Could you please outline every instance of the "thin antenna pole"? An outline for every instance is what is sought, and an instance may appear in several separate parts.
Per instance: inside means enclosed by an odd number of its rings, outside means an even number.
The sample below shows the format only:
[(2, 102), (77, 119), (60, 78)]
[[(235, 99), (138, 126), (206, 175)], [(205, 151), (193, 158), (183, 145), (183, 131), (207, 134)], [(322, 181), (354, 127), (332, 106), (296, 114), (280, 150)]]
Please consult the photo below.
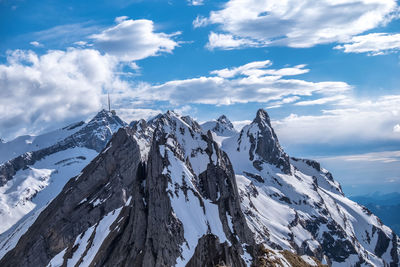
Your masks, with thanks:
[(110, 101), (110, 96), (108, 92), (108, 106), (109, 112), (111, 112)]

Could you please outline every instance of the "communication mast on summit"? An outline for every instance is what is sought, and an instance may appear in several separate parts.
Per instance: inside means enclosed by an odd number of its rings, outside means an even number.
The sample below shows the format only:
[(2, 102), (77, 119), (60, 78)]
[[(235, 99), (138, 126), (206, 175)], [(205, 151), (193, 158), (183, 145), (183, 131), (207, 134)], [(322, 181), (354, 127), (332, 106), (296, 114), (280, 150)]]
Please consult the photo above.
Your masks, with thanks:
[(111, 110), (111, 105), (110, 96), (108, 92), (108, 108), (109, 112), (110, 112), (114, 115), (116, 115), (116, 111), (115, 110)]
[(108, 107), (110, 113), (111, 111), (110, 100), (110, 96), (108, 92)]

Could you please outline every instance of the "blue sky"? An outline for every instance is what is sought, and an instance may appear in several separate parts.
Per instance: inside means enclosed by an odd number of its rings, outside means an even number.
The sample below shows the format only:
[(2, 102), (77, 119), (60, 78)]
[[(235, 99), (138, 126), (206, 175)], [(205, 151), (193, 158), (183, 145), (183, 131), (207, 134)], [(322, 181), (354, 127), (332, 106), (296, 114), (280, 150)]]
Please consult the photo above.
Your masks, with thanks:
[(289, 153), (295, 156), (317, 158), (330, 169), (349, 194), (369, 192), (375, 190), (400, 192), (400, 156), (395, 152), (400, 150), (400, 17), (399, 2), (394, 0), (372, 0), (310, 1), (247, 0), (213, 1), (156, 1), (48, 1), (0, 0), (0, 137), (8, 140), (22, 134), (36, 134), (81, 119), (88, 118), (105, 106), (107, 93), (111, 94), (113, 106), (125, 121), (141, 118), (147, 118), (169, 109), (193, 116), (201, 122), (226, 114), (238, 128), (252, 119), (258, 108), (265, 108), (269, 113), (282, 144)]

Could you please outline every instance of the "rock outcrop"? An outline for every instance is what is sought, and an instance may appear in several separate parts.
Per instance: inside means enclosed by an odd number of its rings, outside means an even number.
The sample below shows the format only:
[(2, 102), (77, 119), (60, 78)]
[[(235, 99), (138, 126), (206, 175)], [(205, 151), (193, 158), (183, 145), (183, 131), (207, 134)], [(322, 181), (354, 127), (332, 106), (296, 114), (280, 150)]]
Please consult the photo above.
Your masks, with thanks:
[[(99, 266), (172, 266), (177, 265), (204, 266), (216, 261), (237, 266), (245, 266), (243, 255), (251, 255), (256, 244), (241, 210), (235, 177), (229, 159), (213, 140), (211, 134), (204, 135), (196, 125), (172, 112), (168, 112), (153, 122), (154, 130), (147, 158), (144, 162), (135, 130), (131, 128), (121, 128), (103, 151), (84, 169), (80, 175), (70, 180), (61, 192), (40, 215), (14, 248), (0, 260), (0, 266), (55, 266), (71, 264)], [(217, 249), (211, 261), (204, 253), (210, 243)], [(203, 162), (197, 162), (201, 158)]]

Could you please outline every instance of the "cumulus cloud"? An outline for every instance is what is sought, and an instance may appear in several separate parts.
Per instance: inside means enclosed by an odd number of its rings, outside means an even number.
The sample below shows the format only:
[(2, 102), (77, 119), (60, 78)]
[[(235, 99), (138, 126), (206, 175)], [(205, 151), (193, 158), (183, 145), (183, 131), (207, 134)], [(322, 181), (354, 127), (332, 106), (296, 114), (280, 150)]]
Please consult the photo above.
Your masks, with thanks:
[[(99, 32), (98, 28), (89, 24), (74, 24), (58, 26), (44, 31), (34, 33), (33, 36), (40, 36), (40, 40), (50, 41), (59, 38), (64, 34), (73, 38), (69, 45), (73, 44), (78, 47), (64, 50), (50, 50), (40, 56), (32, 51), (16, 50), (8, 52), (6, 62), (0, 65), (0, 137), (9, 138), (23, 134), (35, 134), (48, 127), (54, 127), (67, 120), (80, 119), (99, 110), (105, 102), (105, 95), (109, 92), (112, 96), (114, 107), (120, 111), (122, 115), (129, 119), (152, 116), (160, 110), (137, 107), (134, 111), (126, 109), (132, 101), (136, 101), (135, 91), (129, 89), (133, 86), (144, 88), (139, 83), (134, 85), (123, 80), (127, 76), (137, 75), (140, 68), (134, 61), (153, 56), (157, 56), (164, 52), (170, 53), (179, 44), (172, 39), (179, 33), (169, 34), (154, 32), (154, 23), (150, 20), (132, 20), (125, 16), (115, 18), (117, 25), (105, 29)], [(38, 41), (34, 41), (30, 44), (36, 47), (42, 46)], [(128, 67), (136, 73), (127, 72), (125, 67)], [(82, 35), (90, 36), (89, 40)], [(147, 99), (138, 99), (142, 101)]]
[(345, 44), (336, 46), (335, 49), (342, 50), (346, 53), (368, 53), (373, 56), (391, 53), (396, 52), (400, 49), (400, 34), (376, 33), (373, 33), (365, 35), (357, 36), (353, 37), (350, 41)]
[[(221, 10), (211, 12), (207, 18), (198, 17), (193, 23), (195, 27), (204, 26), (208, 24), (218, 24), (223, 34), (229, 34), (233, 40), (237, 39), (254, 40), (261, 44), (270, 45), (283, 45), (293, 47), (311, 47), (318, 44), (349, 41), (351, 37), (385, 24), (394, 18), (393, 14), (399, 9), (395, 0), (361, 0), (357, 1), (349, 0), (334, 1), (326, 0), (321, 0), (317, 2), (313, 0), (298, 1), (294, 0), (283, 1), (277, 0), (229, 0)], [(230, 46), (224, 46), (222, 41), (220, 48), (233, 48)], [(209, 35), (215, 39), (216, 35)]]
[(173, 40), (174, 36), (181, 34), (178, 32), (170, 34), (154, 32), (154, 25), (153, 21), (145, 19), (133, 20), (124, 16), (116, 18), (117, 25), (106, 29), (97, 34), (92, 34), (89, 38), (93, 41), (94, 47), (109, 54), (117, 57), (123, 61), (133, 61), (142, 59), (147, 57), (159, 55), (161, 53), (170, 53), (178, 46), (178, 42)]
[(400, 133), (400, 124), (396, 124), (393, 128), (393, 132), (398, 133)]
[(106, 89), (111, 88), (116, 91), (124, 89), (125, 84), (114, 75), (113, 70), (116, 65), (114, 59), (106, 55), (101, 55), (98, 51), (90, 49), (75, 49), (71, 48), (65, 51), (54, 50), (40, 56), (31, 51), (24, 51), (18, 50), (9, 52), (6, 63), (0, 65), (0, 135), (4, 137), (12, 137), (12, 134), (17, 135), (41, 131), (44, 125), (54, 125), (58, 122), (74, 118), (79, 118), (92, 113), (100, 109), (102, 95)]
[(268, 60), (252, 62), (238, 67), (212, 71), (210, 76), (180, 80), (174, 80), (158, 85), (143, 84), (135, 89), (135, 94), (139, 99), (148, 100), (168, 101), (173, 104), (179, 105), (189, 103), (224, 105), (229, 105), (237, 103), (257, 102), (264, 103), (271, 101), (278, 101), (289, 96), (311, 96), (314, 94), (330, 95), (344, 93), (349, 91), (353, 88), (345, 82), (312, 82), (299, 79), (289, 79), (284, 76), (300, 75), (310, 70), (304, 69), (305, 65), (300, 65), (288, 68), (276, 69), (269, 68), (273, 62)]

